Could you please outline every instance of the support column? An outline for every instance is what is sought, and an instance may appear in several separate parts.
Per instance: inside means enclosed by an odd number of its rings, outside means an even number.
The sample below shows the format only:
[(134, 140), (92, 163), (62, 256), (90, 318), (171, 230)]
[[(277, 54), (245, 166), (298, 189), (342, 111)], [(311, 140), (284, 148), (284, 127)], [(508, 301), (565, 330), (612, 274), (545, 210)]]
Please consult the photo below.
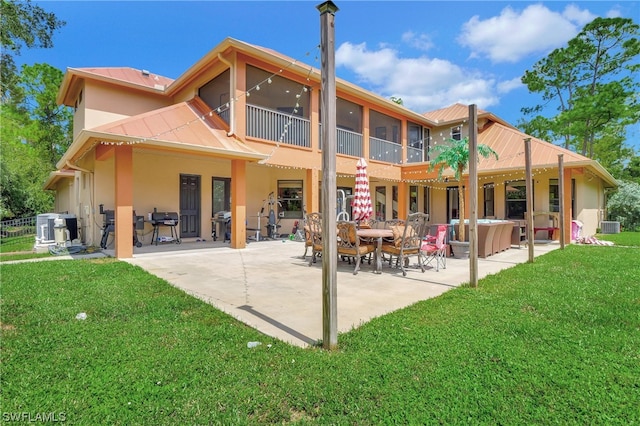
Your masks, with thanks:
[(246, 247), (246, 174), (246, 160), (231, 160), (231, 195), (233, 193), (231, 207), (231, 239), (230, 243), (231, 248), (242, 248)]
[(398, 182), (398, 218), (401, 219), (406, 218), (408, 214), (408, 196), (409, 192), (408, 187), (408, 183), (402, 182)]
[(305, 193), (305, 205), (304, 207), (307, 213), (318, 212), (320, 211), (319, 200), (320, 186), (319, 179), (319, 171), (315, 169), (306, 169), (307, 190)]
[(311, 148), (314, 153), (320, 151), (320, 116), (319, 112), (320, 98), (320, 90), (310, 90), (310, 101), (311, 105), (310, 114), (310, 132)]
[(370, 111), (369, 107), (365, 105), (362, 110), (363, 115), (362, 118), (362, 141), (363, 145), (362, 150), (362, 155), (369, 163), (370, 155), (370, 139), (369, 141), (370, 135)]
[(133, 258), (133, 148), (129, 145), (115, 147), (115, 154), (115, 226), (115, 254), (118, 259), (129, 258)]

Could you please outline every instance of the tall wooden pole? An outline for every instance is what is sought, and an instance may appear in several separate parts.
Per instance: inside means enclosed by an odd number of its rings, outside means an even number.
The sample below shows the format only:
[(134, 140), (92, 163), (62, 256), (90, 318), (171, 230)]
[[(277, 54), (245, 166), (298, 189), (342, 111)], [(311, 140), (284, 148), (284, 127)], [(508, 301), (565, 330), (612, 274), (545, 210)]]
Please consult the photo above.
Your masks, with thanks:
[(335, 71), (335, 38), (334, 15), (338, 8), (332, 1), (326, 1), (316, 7), (320, 11), (321, 41), (321, 109), (322, 125), (321, 129), (322, 153), (322, 210), (323, 214), (322, 229), (323, 250), (322, 263), (323, 270), (322, 279), (323, 305), (323, 348), (332, 350), (337, 348), (337, 265), (336, 196), (337, 192), (336, 179), (336, 94)]
[[(477, 146), (477, 106), (473, 104), (469, 106), (469, 197), (470, 195), (469, 206), (470, 210), (469, 223), (470, 259), (470, 286), (474, 288), (478, 286), (478, 245), (477, 224), (478, 214), (477, 210), (478, 200)], [(465, 226), (461, 222), (460, 226)]]
[(558, 154), (558, 171), (559, 175), (558, 179), (559, 201), (559, 213), (560, 243), (561, 249), (565, 249), (565, 219), (564, 214), (565, 210), (564, 199), (564, 173), (563, 154)]
[(525, 153), (525, 172), (526, 176), (525, 180), (526, 184), (526, 213), (528, 252), (528, 263), (534, 263), (534, 239), (535, 235), (534, 231), (533, 212), (533, 186), (532, 175), (530, 138), (524, 139)]

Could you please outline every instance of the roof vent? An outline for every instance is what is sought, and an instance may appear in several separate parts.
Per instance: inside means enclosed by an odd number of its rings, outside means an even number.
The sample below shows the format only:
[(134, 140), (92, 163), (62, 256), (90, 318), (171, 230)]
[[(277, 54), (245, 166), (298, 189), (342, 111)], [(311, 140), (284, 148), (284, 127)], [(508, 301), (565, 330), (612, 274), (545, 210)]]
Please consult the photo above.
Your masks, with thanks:
[(149, 74), (151, 73), (147, 70), (143, 69), (142, 71), (142, 75), (147, 76), (151, 75)]

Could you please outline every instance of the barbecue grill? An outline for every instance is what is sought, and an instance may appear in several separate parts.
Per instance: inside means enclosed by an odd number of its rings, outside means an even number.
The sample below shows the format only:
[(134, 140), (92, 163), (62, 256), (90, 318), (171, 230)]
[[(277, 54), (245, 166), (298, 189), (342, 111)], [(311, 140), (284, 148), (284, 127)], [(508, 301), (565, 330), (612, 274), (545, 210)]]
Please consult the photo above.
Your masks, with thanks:
[[(174, 242), (179, 245), (181, 242), (176, 228), (179, 221), (179, 216), (177, 212), (161, 212), (153, 211), (151, 219), (151, 223), (153, 226), (152, 243), (155, 242), (156, 246), (160, 240), (160, 242)], [(160, 227), (169, 227), (171, 236), (160, 236)]]
[(214, 241), (216, 242), (218, 233), (223, 235), (223, 242), (230, 241), (230, 232), (229, 227), (231, 220), (231, 211), (221, 211), (216, 213), (212, 219), (214, 226), (212, 232), (212, 236)]
[[(108, 237), (110, 233), (115, 233), (115, 210), (104, 210), (104, 205), (100, 203), (100, 214), (104, 215), (103, 226), (103, 230), (100, 247), (105, 250), (108, 245)], [(137, 229), (143, 229), (144, 225), (144, 218), (141, 216), (136, 216), (135, 209), (133, 212), (133, 245), (140, 248), (142, 245), (137, 236)]]

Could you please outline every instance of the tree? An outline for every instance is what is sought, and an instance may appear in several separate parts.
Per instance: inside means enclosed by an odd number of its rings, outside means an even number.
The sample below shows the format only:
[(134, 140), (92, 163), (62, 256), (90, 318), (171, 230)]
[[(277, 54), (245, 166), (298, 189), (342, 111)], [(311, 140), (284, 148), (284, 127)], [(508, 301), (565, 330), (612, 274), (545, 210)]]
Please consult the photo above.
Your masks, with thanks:
[(614, 195), (607, 201), (607, 206), (609, 217), (620, 222), (624, 228), (632, 231), (640, 227), (640, 184), (634, 182), (620, 181), (618, 189)]
[(71, 131), (72, 113), (68, 107), (57, 105), (55, 101), (58, 88), (62, 81), (63, 75), (61, 71), (46, 64), (36, 64), (32, 66), (23, 66), (19, 77), (18, 86), (24, 95), (22, 102), (15, 104), (4, 104), (0, 106), (0, 115), (3, 124), (0, 129), (0, 144), (2, 151), (0, 162), (2, 174), (0, 193), (0, 213), (2, 217), (27, 216), (40, 213), (51, 209), (53, 198), (42, 190), (42, 185), (68, 147), (71, 141)]
[(20, 75), (20, 86), (25, 96), (24, 101), (20, 106), (30, 116), (31, 138), (28, 143), (35, 147), (48, 168), (52, 170), (69, 146), (72, 136), (72, 114), (70, 108), (56, 103), (56, 96), (64, 76), (61, 71), (47, 64), (35, 64), (31, 66), (23, 66)]
[(0, 76), (1, 86), (0, 99), (3, 104), (13, 101), (20, 102), (22, 97), (18, 84), (18, 75), (14, 57), (20, 55), (22, 47), (33, 48), (53, 48), (53, 33), (66, 24), (64, 21), (58, 20), (53, 13), (49, 13), (40, 7), (32, 5), (30, 0), (22, 1), (17, 1), (0, 0), (0, 43), (0, 48), (2, 52), (0, 59)]
[[(533, 136), (554, 142), (561, 141), (565, 148), (574, 150), (597, 160), (605, 151), (596, 147), (604, 138), (608, 138), (607, 153), (615, 149), (617, 156), (630, 155), (624, 148), (624, 139), (616, 138), (628, 125), (639, 122), (640, 106), (637, 94), (640, 90), (640, 84), (633, 74), (640, 70), (636, 59), (640, 52), (640, 42), (638, 38), (638, 26), (631, 19), (619, 18), (597, 18), (590, 23), (574, 38), (569, 41), (567, 47), (557, 49), (534, 65), (532, 70), (527, 70), (522, 80), (530, 92), (542, 94), (542, 103), (532, 107), (523, 108), (522, 112), (532, 119), (519, 122), (520, 129)], [(558, 113), (548, 118), (542, 115), (547, 105), (556, 106)]]
[[(470, 154), (468, 137), (460, 140), (449, 138), (447, 144), (435, 145), (430, 149), (430, 153), (437, 154), (430, 164), (429, 171), (433, 171), (439, 165), (438, 176), (441, 180), (444, 169), (448, 167), (454, 170), (455, 174), (454, 176), (458, 183), (459, 215), (460, 224), (458, 241), (465, 241), (465, 229), (464, 225), (465, 215), (464, 216), (465, 208), (463, 181), (462, 177), (464, 172), (467, 168), (470, 160)], [(478, 144), (477, 151), (480, 156), (487, 158), (493, 155), (498, 160), (498, 154), (488, 146), (483, 144)]]

